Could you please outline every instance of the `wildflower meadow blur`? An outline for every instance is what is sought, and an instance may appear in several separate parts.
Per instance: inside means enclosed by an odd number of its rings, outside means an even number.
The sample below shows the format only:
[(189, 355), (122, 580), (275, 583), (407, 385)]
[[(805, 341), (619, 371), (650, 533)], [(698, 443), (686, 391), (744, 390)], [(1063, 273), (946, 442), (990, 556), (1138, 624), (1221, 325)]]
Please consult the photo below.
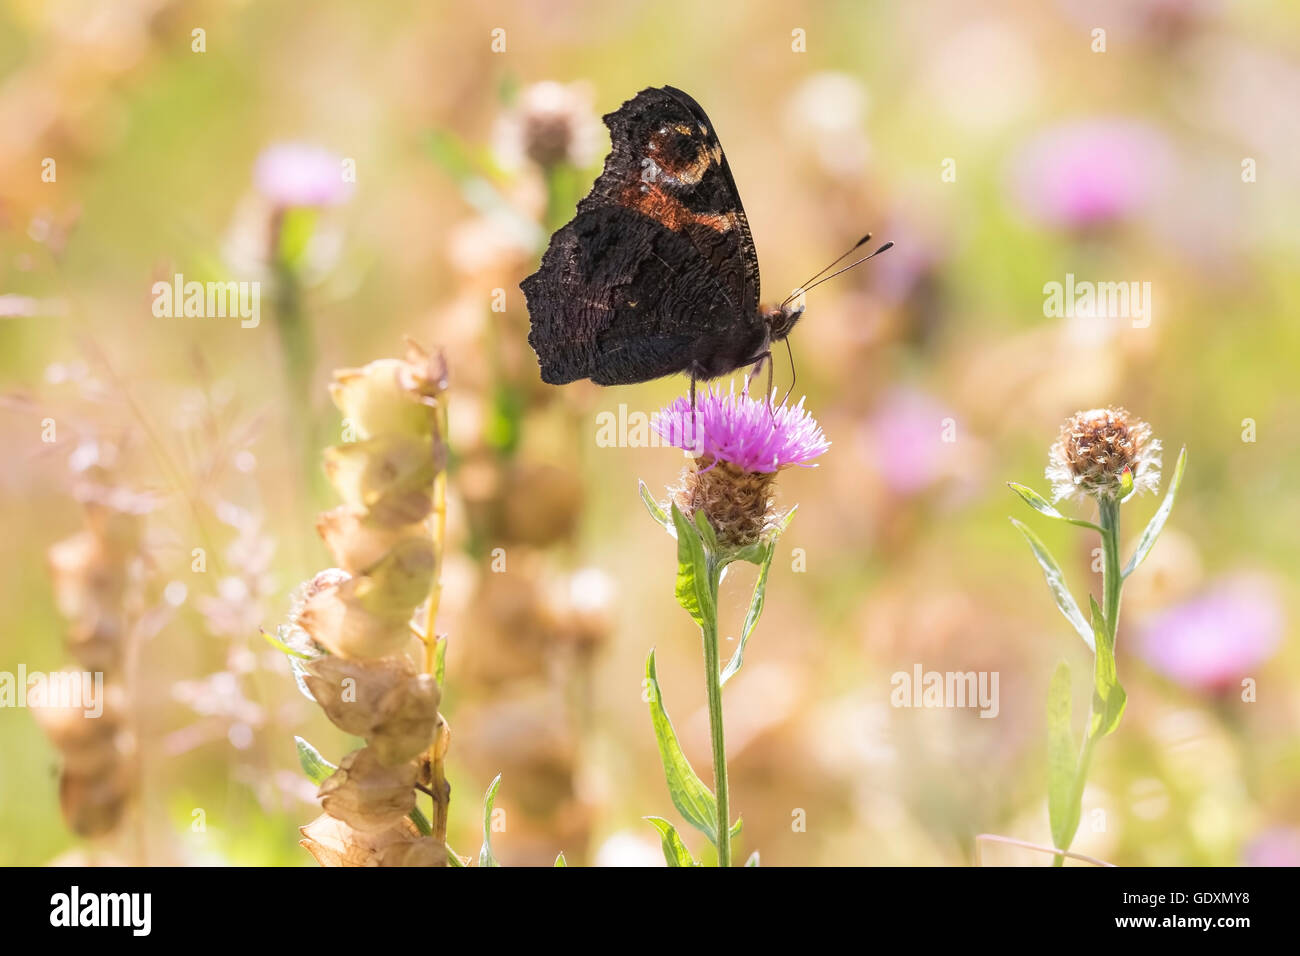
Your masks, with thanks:
[[(355, 3), (0, 1), (0, 490), (0, 864), (321, 865), (1300, 865), (1300, 493), (1300, 299), (1300, 7), (1266, 0), (920, 0), (908, 3)], [(541, 382), (521, 283), (598, 175), (610, 145), (602, 117), (648, 86), (680, 87), (707, 109), (737, 184), (762, 267), (764, 303), (778, 303), (867, 232), (893, 249), (817, 288), (769, 367), (692, 387), (685, 375), (625, 387)]]

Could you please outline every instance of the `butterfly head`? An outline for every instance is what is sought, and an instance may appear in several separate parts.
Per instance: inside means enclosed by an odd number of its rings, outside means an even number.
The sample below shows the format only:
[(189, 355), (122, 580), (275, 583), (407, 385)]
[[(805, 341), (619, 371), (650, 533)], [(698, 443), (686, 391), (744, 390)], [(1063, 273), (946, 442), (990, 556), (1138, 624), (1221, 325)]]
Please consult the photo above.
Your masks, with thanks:
[(772, 342), (779, 341), (787, 337), (804, 312), (805, 306), (802, 295), (793, 300), (763, 311), (763, 320), (768, 332), (768, 339)]

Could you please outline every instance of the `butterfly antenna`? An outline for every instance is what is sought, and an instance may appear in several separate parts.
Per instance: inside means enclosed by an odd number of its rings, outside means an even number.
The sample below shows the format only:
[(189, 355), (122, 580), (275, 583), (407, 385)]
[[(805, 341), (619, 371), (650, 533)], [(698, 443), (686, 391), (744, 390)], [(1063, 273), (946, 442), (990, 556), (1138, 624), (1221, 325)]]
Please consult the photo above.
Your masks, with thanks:
[(813, 283), (805, 288), (798, 290), (800, 294), (804, 293), (848, 271), (880, 254), (889, 250), (894, 246), (894, 242), (890, 241), (885, 243), (869, 255), (864, 257), (841, 269)]
[(783, 306), (795, 298), (805, 290), (808, 285), (821, 276), (866, 243), (872, 238), (872, 233), (867, 233), (848, 250), (838, 257), (817, 273), (809, 278), (780, 304)]

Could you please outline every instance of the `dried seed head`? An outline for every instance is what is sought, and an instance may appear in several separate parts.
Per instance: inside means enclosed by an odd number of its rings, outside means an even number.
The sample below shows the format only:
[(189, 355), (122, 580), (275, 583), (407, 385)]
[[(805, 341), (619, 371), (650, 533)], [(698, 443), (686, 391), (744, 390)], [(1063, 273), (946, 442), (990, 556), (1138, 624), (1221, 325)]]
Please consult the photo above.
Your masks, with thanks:
[(349, 508), (366, 511), (370, 523), (389, 526), (405, 526), (423, 520), (431, 512), (433, 482), (441, 466), (436, 458), (431, 439), (394, 434), (328, 448), (325, 453), (325, 474)]
[(309, 597), (291, 620), (290, 630), (305, 632), (311, 642), (335, 655), (351, 658), (381, 658), (401, 652), (410, 639), (408, 623), (410, 607), (405, 617), (371, 612), (360, 604), (355, 595), (357, 579), (348, 576), (341, 584), (326, 586)]
[(693, 520), (695, 512), (702, 511), (707, 516), (723, 548), (740, 548), (756, 542), (781, 519), (774, 507), (774, 486), (777, 472), (749, 472), (729, 462), (703, 459), (683, 469), (680, 485), (670, 490), (672, 500), (687, 518)]
[(595, 116), (590, 88), (583, 84), (565, 85), (551, 80), (532, 84), (521, 92), (517, 108), (502, 118), (496, 131), (498, 150), (507, 164), (514, 165), (521, 154), (545, 170), (563, 162), (584, 168), (595, 159), (601, 127)]
[(110, 770), (91, 776), (83, 776), (65, 772), (61, 777), (59, 791), (61, 811), (70, 828), (79, 835), (85, 837), (102, 836), (114, 830), (121, 819), (132, 789), (128, 765), (119, 763)]
[(1104, 408), (1077, 412), (1063, 426), (1057, 441), (1052, 447), (1046, 475), (1053, 487), (1055, 500), (1088, 497), (1118, 499), (1129, 493), (1157, 489), (1160, 481), (1160, 442), (1152, 437), (1150, 426), (1121, 408)]
[(446, 866), (446, 849), (431, 837), (421, 837), (409, 819), (404, 818), (392, 826), (376, 831), (359, 830), (327, 814), (323, 814), (299, 830), (303, 837), (300, 842), (322, 866), (362, 867), (367, 866)]
[(421, 524), (386, 526), (376, 522), (364, 511), (341, 506), (317, 515), (317, 530), (334, 559), (337, 566), (354, 573), (365, 571), (377, 563), (403, 538), (421, 536), (424, 532)]
[(335, 372), (335, 380), (330, 386), (331, 397), (359, 440), (383, 436), (420, 438), (438, 434), (437, 401), (446, 384), (446, 370), (440, 357), (431, 357), (413, 343), (408, 343), (407, 358), (378, 360), (358, 369), (343, 369)]
[(415, 805), (415, 786), (417, 771), (415, 763), (409, 762), (390, 767), (383, 764), (374, 749), (367, 746), (344, 757), (335, 773), (324, 781), (317, 792), (326, 813), (356, 829), (370, 832), (387, 829), (407, 815)]
[(371, 661), (325, 656), (304, 664), (304, 682), (331, 721), (343, 731), (366, 738), (380, 763), (389, 766), (411, 760), (429, 747), (433, 740), (440, 698), (439, 690), (432, 676), (418, 673), (407, 657), (389, 657)]

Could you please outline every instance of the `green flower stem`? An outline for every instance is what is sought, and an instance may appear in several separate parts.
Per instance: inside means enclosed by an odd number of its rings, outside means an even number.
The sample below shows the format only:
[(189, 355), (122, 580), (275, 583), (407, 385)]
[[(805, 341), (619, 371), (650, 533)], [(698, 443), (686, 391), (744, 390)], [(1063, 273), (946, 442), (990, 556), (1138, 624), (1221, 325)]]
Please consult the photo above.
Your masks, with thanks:
[[(1123, 577), (1121, 572), (1120, 541), (1120, 503), (1118, 499), (1103, 497), (1098, 500), (1103, 563), (1103, 602), (1104, 624), (1113, 653), (1116, 638)], [(1095, 745), (1102, 735), (1096, 732), (1097, 723), (1094, 718), (1098, 704), (1095, 695), (1078, 760), (1071, 795), (1071, 819), (1073, 823), (1060, 849), (1065, 851), (1070, 849), (1081, 818), (1082, 798)], [(1063, 853), (1054, 856), (1053, 867), (1063, 867), (1065, 858)]]
[(1120, 503), (1116, 498), (1101, 497), (1099, 501), (1099, 516), (1103, 554), (1103, 608), (1107, 629), (1113, 646), (1116, 637), (1123, 577), (1121, 570), (1120, 543)]
[(716, 612), (721, 570), (711, 554), (708, 560), (709, 569), (708, 584), (713, 599), (711, 603), (715, 613), (706, 615), (702, 629), (706, 669), (707, 691), (711, 736), (715, 794), (717, 810), (717, 862), (719, 867), (731, 867), (731, 843), (728, 780), (724, 734), (718, 629)]

